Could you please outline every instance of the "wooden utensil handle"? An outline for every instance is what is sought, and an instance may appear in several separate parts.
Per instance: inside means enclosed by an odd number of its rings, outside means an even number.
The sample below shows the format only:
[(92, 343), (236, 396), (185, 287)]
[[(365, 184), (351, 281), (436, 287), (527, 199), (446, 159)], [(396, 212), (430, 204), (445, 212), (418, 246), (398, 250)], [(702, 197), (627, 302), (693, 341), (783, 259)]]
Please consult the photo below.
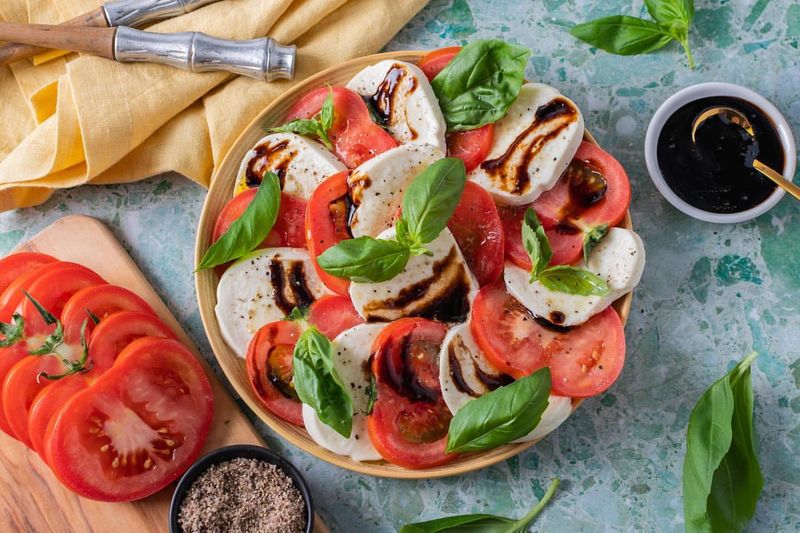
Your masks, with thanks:
[(73, 26), (32, 25), (4, 22), (0, 22), (0, 40), (46, 48), (79, 52), (83, 52), (108, 58), (114, 60), (114, 44), (115, 28), (108, 28)]
[[(0, 66), (6, 65), (23, 59), (27, 59), (34, 56), (48, 51), (48, 49), (14, 42), (0, 46)], [(79, 16), (63, 23), (64, 26), (108, 27), (108, 22), (101, 6), (94, 10)]]

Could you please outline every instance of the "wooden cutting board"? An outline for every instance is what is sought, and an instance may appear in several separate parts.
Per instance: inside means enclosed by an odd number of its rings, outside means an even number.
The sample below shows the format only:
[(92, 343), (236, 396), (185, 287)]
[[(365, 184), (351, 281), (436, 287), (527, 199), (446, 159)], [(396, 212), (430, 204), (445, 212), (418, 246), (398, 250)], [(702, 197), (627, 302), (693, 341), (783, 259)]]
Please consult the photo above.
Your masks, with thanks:
[[(61, 485), (37, 454), (0, 431), (0, 532), (94, 532), (135, 533), (167, 531), (169, 506), (174, 484), (152, 497), (136, 502), (115, 504), (98, 502), (78, 497)], [(85, 216), (68, 216), (57, 221), (16, 249), (47, 253), (59, 259), (82, 264), (95, 271), (110, 283), (126, 287), (145, 299), (165, 323), (169, 325), (204, 364), (214, 392), (215, 402), (214, 423), (203, 453), (230, 444), (263, 444), (259, 436), (203, 359), (188, 336), (113, 234), (98, 220)], [(314, 532), (327, 533), (328, 529), (316, 515)]]

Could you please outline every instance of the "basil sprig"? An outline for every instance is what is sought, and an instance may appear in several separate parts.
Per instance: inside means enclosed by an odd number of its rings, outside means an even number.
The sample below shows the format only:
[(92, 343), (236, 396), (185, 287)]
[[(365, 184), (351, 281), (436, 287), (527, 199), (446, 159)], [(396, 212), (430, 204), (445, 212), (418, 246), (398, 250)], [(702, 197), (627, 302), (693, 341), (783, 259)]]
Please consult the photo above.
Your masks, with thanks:
[(504, 42), (500, 40), (492, 39), (473, 42), (463, 47), (460, 51), (439, 73), (431, 82), (446, 122), (448, 131), (460, 131), (473, 129), (495, 122), (504, 116), (509, 108), (517, 98), (524, 79), (524, 70), (531, 52), (526, 48)]
[(714, 531), (741, 531), (753, 516), (764, 482), (759, 466), (753, 417), (753, 393), (750, 367), (757, 355), (754, 351), (746, 357), (727, 374), (717, 381), (702, 395), (690, 415), (686, 439), (686, 452), (683, 468), (683, 489), (685, 529), (688, 533)]
[(12, 316), (12, 319), (10, 323), (0, 322), (0, 333), (3, 337), (0, 341), (0, 347), (8, 347), (13, 345), (20, 341), (23, 338), (25, 326), (25, 321), (21, 314), (15, 312)]
[(451, 421), (448, 433), (447, 452), (468, 452), (492, 449), (527, 435), (539, 424), (542, 414), (546, 409), (551, 388), (550, 368), (545, 367), (528, 376), (519, 379), (510, 384), (498, 388), (465, 404), (456, 414)]
[(330, 90), (322, 105), (320, 112), (310, 119), (296, 119), (288, 123), (278, 127), (271, 128), (267, 131), (276, 132), (293, 133), (306, 136), (312, 136), (318, 138), (330, 151), (333, 147), (328, 133), (333, 125), (334, 117), (333, 91)]
[(592, 228), (585, 233), (583, 244), (583, 253), (584, 263), (588, 265), (589, 257), (591, 252), (608, 233), (609, 229), (609, 224), (602, 224)]
[(468, 531), (491, 533), (522, 533), (527, 532), (530, 525), (549, 502), (553, 496), (560, 483), (559, 479), (555, 477), (541, 499), (528, 514), (517, 520), (500, 516), (487, 514), (472, 514), (447, 517), (406, 525), (400, 528), (399, 533), (461, 533)]
[(648, 12), (655, 21), (623, 15), (608, 16), (575, 26), (569, 31), (573, 36), (589, 44), (613, 54), (626, 55), (633, 55), (649, 53), (657, 50), (674, 40), (682, 46), (686, 55), (690, 69), (696, 68), (688, 40), (689, 29), (694, 15), (694, 0), (645, 0)]
[(264, 176), (254, 198), (239, 218), (234, 221), (223, 235), (208, 248), (197, 268), (198, 271), (220, 265), (243, 257), (255, 249), (268, 235), (276, 221), (280, 205), (281, 190), (278, 176), (272, 172), (267, 171)]
[(346, 438), (350, 437), (352, 430), (353, 407), (351, 399), (343, 383), (334, 366), (332, 344), (317, 328), (312, 326), (301, 335), (294, 348), (293, 357), (294, 386), (300, 400), (314, 409), (321, 421)]
[(593, 295), (600, 296), (605, 296), (609, 294), (610, 290), (606, 282), (598, 276), (587, 270), (567, 265), (548, 266), (552, 253), (548, 238), (533, 208), (528, 208), (523, 219), (522, 230), (522, 238), (523, 244), (532, 262), (530, 283), (538, 281), (549, 290), (571, 294), (587, 296)]
[(463, 161), (457, 158), (444, 158), (430, 165), (413, 180), (403, 195), (401, 216), (396, 225), (396, 239), (378, 239), (367, 236), (342, 241), (324, 252), (317, 259), (319, 266), (329, 274), (361, 283), (388, 281), (403, 271), (411, 256), (430, 254), (425, 245), (436, 239), (447, 224), (459, 201), (466, 182), (466, 173)]

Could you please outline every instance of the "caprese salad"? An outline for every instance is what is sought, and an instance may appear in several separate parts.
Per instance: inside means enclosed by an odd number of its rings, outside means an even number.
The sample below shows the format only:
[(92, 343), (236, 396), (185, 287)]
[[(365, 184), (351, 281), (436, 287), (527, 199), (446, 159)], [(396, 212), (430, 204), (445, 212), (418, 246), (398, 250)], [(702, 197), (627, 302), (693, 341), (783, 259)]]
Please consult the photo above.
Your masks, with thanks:
[(319, 446), (358, 461), (385, 460), (410, 469), (441, 465), (464, 453), (541, 438), (570, 416), (574, 400), (601, 394), (619, 377), (626, 353), (623, 325), (611, 303), (637, 286), (644, 266), (644, 245), (633, 231), (616, 226), (629, 208), (630, 188), (625, 170), (611, 155), (584, 139), (584, 120), (577, 106), (553, 87), (523, 80), (529, 50), (500, 41), (490, 40), (431, 52), (417, 64), (388, 59), (365, 68), (344, 86), (323, 86), (300, 97), (280, 127), (271, 128), (242, 161), (232, 198), (219, 215), (210, 246), (198, 268), (218, 268), (216, 316), (224, 340), (244, 361), (252, 388), (264, 407), (281, 419), (303, 427)]
[(130, 501), (153, 495), (180, 476), (197, 458), (209, 432), (213, 413), (213, 398), (210, 384), (198, 360), (142, 298), (125, 288), (110, 284), (89, 268), (39, 253), (19, 252), (0, 259), (0, 430), (37, 452), (65, 487), (84, 497), (105, 501)]

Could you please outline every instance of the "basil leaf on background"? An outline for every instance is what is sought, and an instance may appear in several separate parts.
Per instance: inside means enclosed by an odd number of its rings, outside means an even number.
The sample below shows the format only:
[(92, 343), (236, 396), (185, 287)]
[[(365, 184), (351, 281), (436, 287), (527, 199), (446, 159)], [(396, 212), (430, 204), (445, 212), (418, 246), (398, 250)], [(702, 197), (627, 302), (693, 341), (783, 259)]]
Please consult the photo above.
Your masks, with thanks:
[(334, 118), (333, 94), (331, 90), (324, 101), (319, 113), (310, 119), (296, 119), (281, 126), (267, 129), (270, 132), (294, 133), (299, 135), (316, 137), (324, 144), (327, 149), (332, 150), (332, 144), (328, 133), (333, 124)]
[(532, 208), (528, 208), (525, 213), (522, 226), (522, 242), (532, 262), (532, 281), (534, 281), (547, 267), (552, 257), (552, 250), (549, 243), (549, 240), (535, 212)]
[(522, 533), (527, 532), (530, 525), (552, 498), (560, 483), (559, 479), (555, 477), (541, 499), (528, 514), (517, 520), (489, 514), (472, 514), (447, 517), (406, 525), (400, 528), (399, 533), (462, 533), (466, 532), (485, 533)]
[(450, 424), (447, 442), (447, 452), (466, 452), (492, 449), (524, 436), (531, 432), (538, 424), (547, 405), (551, 387), (550, 369), (545, 367), (508, 385), (500, 387), (484, 395), (469, 401), (454, 416)]
[(345, 240), (330, 248), (317, 257), (317, 263), (326, 272), (335, 276), (361, 283), (387, 281), (400, 273), (407, 264), (410, 257), (409, 247), (394, 240), (375, 239), (367, 236), (363, 236), (358, 238)]
[(343, 383), (334, 366), (332, 344), (317, 328), (312, 326), (301, 335), (295, 346), (293, 354), (293, 381), (297, 394), (301, 401), (314, 409), (321, 421), (346, 438), (351, 436), (353, 411), (352, 401)]
[(671, 29), (687, 31), (690, 24), (694, 16), (694, 0), (643, 0), (650, 15), (655, 21), (664, 26)]
[(417, 244), (425, 244), (435, 240), (446, 226), (460, 200), (466, 181), (466, 172), (463, 160), (456, 158), (443, 158), (431, 164), (410, 183), (402, 198), (402, 212), (401, 219), (406, 227), (410, 239)]
[(610, 290), (606, 282), (602, 279), (588, 270), (582, 269), (567, 265), (557, 265), (548, 268), (539, 275), (538, 280), (543, 286), (550, 290), (569, 294), (587, 296), (605, 296), (610, 294)]
[(0, 341), (0, 347), (8, 347), (14, 345), (23, 338), (25, 326), (25, 321), (21, 314), (15, 312), (12, 316), (11, 323), (0, 322), (0, 333), (3, 337)]
[(759, 466), (753, 417), (753, 395), (750, 366), (758, 354), (752, 352), (727, 374), (717, 381), (701, 396), (690, 415), (686, 439), (686, 452), (683, 468), (683, 490), (685, 529), (688, 533), (715, 531), (740, 531), (752, 519), (764, 482)]
[(609, 229), (608, 224), (603, 224), (594, 227), (585, 234), (583, 244), (583, 253), (584, 263), (588, 264), (590, 253), (608, 233)]
[(494, 39), (473, 42), (464, 46), (461, 50), (442, 70), (432, 81), (431, 84), (439, 102), (449, 131), (461, 131), (473, 129), (495, 122), (504, 116), (517, 97), (524, 80), (524, 70), (531, 52), (525, 48)]
[(240, 217), (233, 222), (225, 233), (208, 248), (197, 268), (198, 271), (220, 265), (243, 257), (255, 249), (267, 236), (275, 223), (279, 211), (281, 190), (278, 176), (272, 172), (266, 172), (255, 196)]

